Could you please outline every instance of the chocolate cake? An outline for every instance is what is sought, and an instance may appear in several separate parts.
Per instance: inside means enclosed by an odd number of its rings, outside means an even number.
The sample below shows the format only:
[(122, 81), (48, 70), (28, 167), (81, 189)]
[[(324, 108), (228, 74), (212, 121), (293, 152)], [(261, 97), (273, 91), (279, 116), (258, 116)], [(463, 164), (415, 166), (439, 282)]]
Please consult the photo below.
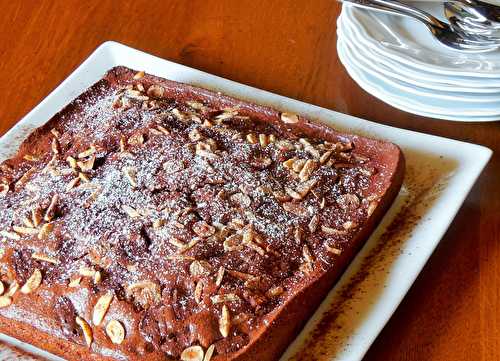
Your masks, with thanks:
[(402, 183), (405, 159), (395, 144), (338, 132), (300, 116), (249, 103), (207, 90), (167, 80), (118, 66), (28, 137), (14, 157), (0, 164), (0, 331), (71, 360), (277, 360), (325, 296), (391, 204)]

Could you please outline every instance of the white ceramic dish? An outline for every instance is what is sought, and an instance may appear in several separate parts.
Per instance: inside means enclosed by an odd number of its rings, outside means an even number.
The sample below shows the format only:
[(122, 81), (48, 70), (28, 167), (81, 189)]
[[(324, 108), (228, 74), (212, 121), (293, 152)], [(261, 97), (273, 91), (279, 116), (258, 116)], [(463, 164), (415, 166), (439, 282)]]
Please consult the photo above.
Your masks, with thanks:
[(418, 80), (429, 83), (434, 83), (447, 86), (453, 86), (464, 87), (470, 91), (481, 92), (496, 92), (500, 87), (500, 79), (492, 78), (483, 79), (477, 77), (441, 74), (421, 69), (393, 59), (376, 50), (370, 45), (369, 36), (350, 11), (342, 11), (343, 22), (353, 30), (353, 36), (352, 41), (355, 41), (358, 46), (363, 48), (366, 52), (375, 58), (377, 62), (408, 76), (408, 78)]
[[(479, 122), (500, 120), (500, 102), (489, 101), (482, 103), (478, 101), (466, 102), (456, 94), (453, 96), (447, 92), (445, 97), (441, 92), (435, 90), (419, 88), (417, 85), (403, 82), (402, 80), (394, 79), (388, 74), (383, 74), (377, 71), (372, 62), (378, 57), (363, 56), (363, 50), (355, 44), (355, 39), (345, 11), (343, 11), (337, 22), (337, 28), (338, 38), (337, 47), (339, 58), (349, 74), (361, 87), (371, 94), (396, 108), (419, 115), (433, 118), (469, 122)], [(490, 99), (494, 101), (494, 95), (489, 95)]]
[(371, 68), (385, 76), (393, 78), (418, 87), (451, 93), (451, 95), (459, 95), (466, 99), (470, 97), (473, 102), (475, 98), (486, 96), (493, 94), (498, 102), (500, 91), (500, 79), (490, 79), (453, 76), (446, 76), (439, 74), (424, 71), (393, 60), (376, 52), (372, 49), (364, 44), (366, 40), (361, 28), (352, 22), (347, 11), (342, 12), (342, 26), (339, 30), (343, 30), (343, 36), (346, 42), (357, 49), (358, 57), (362, 57), (366, 59), (372, 59), (369, 63)]
[[(293, 360), (298, 353), (320, 347), (324, 355), (324, 360), (360, 360), (399, 304), (442, 237), (478, 176), (491, 156), (491, 151), (485, 147), (386, 126), (332, 111), (247, 86), (164, 60), (113, 42), (108, 42), (99, 47), (90, 57), (45, 99), (0, 139), (0, 160), (14, 153), (22, 139), (36, 127), (41, 125), (73, 98), (103, 76), (106, 71), (116, 65), (123, 65), (167, 78), (213, 89), (258, 103), (305, 115), (339, 129), (392, 141), (400, 145), (407, 159), (407, 175), (404, 186), (392, 208), (359, 254), (295, 342), (290, 347), (282, 360)], [(336, 337), (330, 338), (328, 346), (320, 344), (316, 337), (311, 344), (308, 337), (322, 318), (323, 313), (333, 307), (338, 311), (343, 311), (331, 326), (322, 329), (322, 334), (328, 335), (333, 332)], [(406, 226), (401, 228), (401, 233), (385, 232), (389, 226), (393, 230), (395, 222)], [(346, 288), (350, 290), (350, 296), (346, 298), (340, 296)], [(41, 356), (52, 360), (61, 360), (42, 353)], [(418, 216), (406, 216), (407, 212), (417, 212)], [(423, 172), (416, 170), (427, 169), (426, 178), (422, 178)], [(355, 278), (358, 285), (353, 288), (350, 284)], [(13, 342), (12, 338), (0, 337), (4, 341)], [(26, 344), (16, 343), (18, 347), (25, 348)], [(361, 279), (360, 269), (364, 269)]]
[[(465, 76), (488, 79), (493, 78), (498, 80), (500, 76), (500, 51), (479, 54), (463, 53), (447, 49), (434, 40), (432, 36), (425, 26), (417, 21), (409, 18), (366, 11), (348, 6), (343, 6), (350, 20), (356, 23), (366, 40), (365, 44), (378, 53), (389, 58), (426, 72), (455, 76)], [(418, 7), (440, 16), (442, 7), (439, 2), (429, 1), (425, 2), (418, 2)]]
[[(500, 120), (500, 115), (463, 115), (463, 113), (454, 111), (454, 107), (450, 104), (451, 108), (430, 107), (426, 99), (422, 99), (414, 94), (401, 92), (401, 90), (396, 88), (374, 76), (368, 73), (355, 62), (343, 40), (340, 37), (337, 43), (337, 50), (339, 58), (349, 74), (354, 81), (367, 92), (394, 107), (407, 112), (426, 117), (447, 120), (470, 122), (475, 122), (496, 121)], [(441, 106), (443, 101), (439, 101), (436, 105)]]

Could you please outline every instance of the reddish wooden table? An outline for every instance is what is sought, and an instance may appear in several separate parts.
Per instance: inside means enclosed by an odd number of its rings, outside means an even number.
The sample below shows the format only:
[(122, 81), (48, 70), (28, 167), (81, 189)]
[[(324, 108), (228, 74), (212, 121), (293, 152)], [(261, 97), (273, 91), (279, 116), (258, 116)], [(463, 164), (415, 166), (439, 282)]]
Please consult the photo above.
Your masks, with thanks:
[(41, 100), (100, 44), (107, 40), (115, 40), (165, 58), (237, 81), (331, 109), (390, 125), (486, 145), (495, 151), (493, 158), (472, 191), (448, 232), (404, 301), (367, 354), (366, 360), (500, 360), (500, 236), (500, 123), (459, 123), (432, 120), (401, 112), (379, 101), (362, 90), (349, 78), (339, 61), (336, 52), (336, 20), (341, 7), (333, 0), (298, 1), (232, 0), (204, 1), (52, 1), (12, 1), (2, 0), (0, 17), (0, 134), (6, 131)]

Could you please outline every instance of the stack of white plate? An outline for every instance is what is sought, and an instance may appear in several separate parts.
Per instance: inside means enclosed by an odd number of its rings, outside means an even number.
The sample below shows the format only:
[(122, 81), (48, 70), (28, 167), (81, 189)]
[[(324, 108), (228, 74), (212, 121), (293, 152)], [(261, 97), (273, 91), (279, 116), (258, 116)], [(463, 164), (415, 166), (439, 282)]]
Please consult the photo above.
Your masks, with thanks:
[[(385, 102), (402, 110), (427, 117), (460, 121), (491, 121), (500, 120), (500, 51), (485, 53), (466, 53), (450, 50), (435, 41), (425, 26), (412, 19), (356, 8), (345, 4), (338, 20), (338, 55), (349, 74), (363, 89)], [(419, 7), (439, 16), (443, 12), (440, 2), (417, 3)]]

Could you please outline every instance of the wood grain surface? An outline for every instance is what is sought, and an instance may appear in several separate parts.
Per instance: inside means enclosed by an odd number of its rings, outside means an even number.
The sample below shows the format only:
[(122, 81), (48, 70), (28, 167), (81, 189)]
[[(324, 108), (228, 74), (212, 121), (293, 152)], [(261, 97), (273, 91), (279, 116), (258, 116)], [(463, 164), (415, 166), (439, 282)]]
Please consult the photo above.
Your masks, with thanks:
[(494, 150), (495, 154), (429, 262), (401, 305), (367, 354), (365, 360), (500, 360), (500, 134), (500, 122), (486, 123), (459, 123), (422, 118), (394, 109), (366, 93), (349, 78), (336, 54), (336, 20), (341, 8), (334, 0), (301, 0), (280, 1), (262, 0), (174, 1), (38, 0), (9, 1), (0, 0), (0, 135), (6, 131), (38, 103), (65, 78), (100, 44), (108, 40), (115, 40), (158, 56), (246, 84), (324, 107), (385, 124), (485, 145)]

